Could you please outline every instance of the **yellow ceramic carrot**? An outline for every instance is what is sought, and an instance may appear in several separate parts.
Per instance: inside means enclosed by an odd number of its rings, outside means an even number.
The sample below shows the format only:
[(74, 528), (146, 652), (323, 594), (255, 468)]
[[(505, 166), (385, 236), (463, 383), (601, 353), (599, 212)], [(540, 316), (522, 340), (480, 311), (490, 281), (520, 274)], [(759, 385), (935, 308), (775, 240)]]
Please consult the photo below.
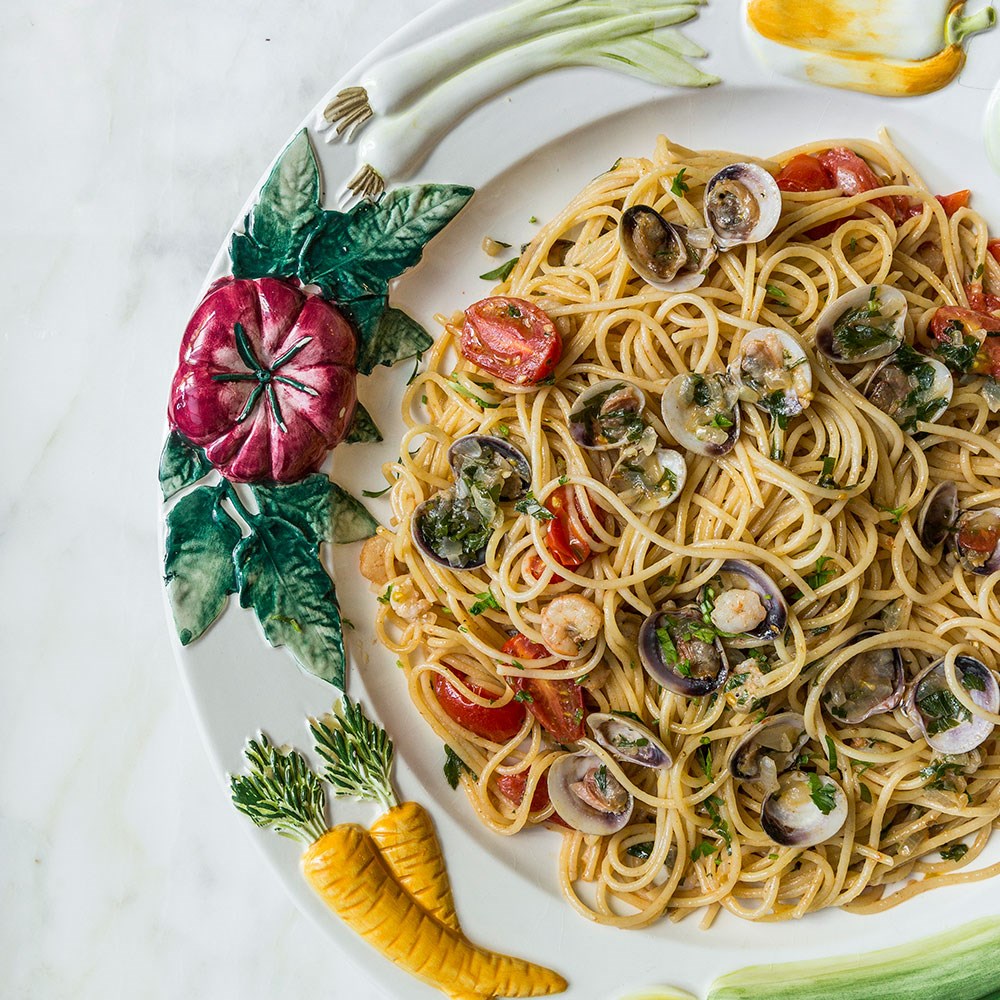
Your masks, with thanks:
[(369, 833), (363, 827), (344, 823), (332, 829), (305, 851), (302, 862), (303, 872), (310, 885), (343, 920), (391, 960), (419, 978), (439, 988), (458, 1000), (498, 997), (528, 997), (550, 995), (566, 989), (565, 979), (547, 969), (476, 947), (457, 930), (431, 915), (394, 877)]
[(370, 834), (397, 880), (427, 911), (447, 926), (458, 930), (459, 926), (443, 856), (432, 819), (420, 803), (409, 801), (389, 809), (371, 825)]
[(249, 773), (231, 778), (233, 803), (256, 823), (307, 844), (301, 866), (306, 880), (340, 918), (396, 964), (458, 1000), (552, 995), (567, 988), (564, 978), (545, 968), (475, 946), (461, 932), (439, 843), (430, 815), (416, 802), (396, 804), (390, 781), (393, 746), (386, 733), (345, 697), (339, 715), (311, 723), (317, 752), (324, 762), (323, 776), (336, 794), (379, 801), (388, 809), (368, 830), (356, 824), (341, 824), (328, 830), (324, 820), (325, 798), (322, 781), (297, 751), (276, 749), (265, 737), (249, 741), (245, 753)]
[(919, 95), (935, 91), (957, 78), (966, 61), (964, 42), (974, 34), (996, 24), (996, 12), (989, 5), (971, 15), (963, 14), (964, 3), (947, 0), (917, 4), (904, 0), (818, 0), (808, 4), (795, 0), (748, 0), (747, 21), (764, 43), (756, 45), (763, 59), (780, 70), (822, 84), (894, 97)]

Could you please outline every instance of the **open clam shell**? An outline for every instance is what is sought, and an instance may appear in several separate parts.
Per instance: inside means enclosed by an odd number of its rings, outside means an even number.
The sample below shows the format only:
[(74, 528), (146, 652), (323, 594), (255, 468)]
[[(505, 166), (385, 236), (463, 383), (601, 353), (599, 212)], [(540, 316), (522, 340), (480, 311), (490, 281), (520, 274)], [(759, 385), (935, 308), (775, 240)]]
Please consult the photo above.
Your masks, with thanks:
[(706, 224), (713, 232), (719, 248), (726, 249), (742, 244), (755, 243), (767, 238), (777, 226), (781, 212), (781, 193), (774, 178), (759, 165), (739, 161), (723, 168), (710, 178), (705, 188), (704, 213)]
[[(942, 754), (960, 754), (972, 751), (990, 737), (995, 726), (987, 720), (975, 716), (959, 702), (949, 687), (943, 660), (939, 660), (926, 668), (912, 683), (906, 697), (905, 711), (919, 729), (931, 747)], [(971, 700), (985, 710), (994, 714), (1000, 711), (1000, 688), (993, 673), (978, 659), (968, 656), (956, 656), (955, 661), (955, 673)]]
[[(788, 605), (780, 589), (770, 576), (757, 566), (741, 560), (725, 560), (710, 585), (715, 606), (711, 613), (712, 622), (720, 631), (737, 635), (734, 645), (744, 648), (759, 646), (774, 642), (785, 630), (788, 620)], [(752, 600), (759, 613), (756, 623), (749, 627), (744, 627), (747, 623), (745, 605)]]
[(735, 779), (747, 781), (762, 781), (770, 790), (778, 787), (778, 776), (794, 767), (800, 751), (808, 739), (803, 716), (799, 713), (784, 712), (766, 719), (751, 729), (738, 744), (729, 761), (729, 771)]
[(472, 434), (457, 438), (448, 450), (448, 460), (457, 481), (463, 477), (463, 471), (474, 467), (484, 473), (486, 478), (503, 480), (498, 499), (506, 501), (519, 499), (531, 486), (531, 469), (527, 458), (516, 446), (501, 438), (489, 435)]
[(745, 335), (735, 356), (728, 367), (730, 375), (740, 388), (742, 396), (776, 419), (797, 416), (808, 406), (812, 398), (813, 374), (806, 352), (797, 339), (786, 332), (773, 328), (759, 328)]
[(885, 359), (873, 372), (864, 388), (864, 395), (873, 404), (892, 418), (903, 430), (914, 431), (918, 422), (933, 423), (946, 411), (951, 401), (954, 385), (952, 374), (942, 362), (921, 354), (906, 344), (902, 344), (897, 351)]
[[(827, 682), (821, 699), (824, 709), (834, 718), (849, 725), (856, 725), (875, 715), (891, 711), (899, 705), (904, 694), (905, 684), (902, 657), (899, 648), (875, 648), (858, 653), (845, 661)], [(870, 629), (858, 633), (852, 641), (851, 645), (880, 634), (880, 630)]]
[(729, 665), (725, 650), (712, 628), (706, 626), (697, 607), (690, 606), (685, 608), (655, 612), (645, 620), (639, 630), (638, 651), (643, 667), (655, 681), (672, 692), (690, 697), (702, 696), (719, 688), (728, 677)]
[(683, 292), (694, 289), (704, 282), (708, 269), (717, 254), (712, 232), (668, 222), (662, 215), (650, 206), (637, 205), (629, 208), (622, 215), (619, 225), (619, 242), (629, 262), (638, 275), (650, 284), (665, 291)]
[(619, 831), (629, 822), (634, 806), (633, 798), (595, 754), (584, 752), (562, 756), (550, 768), (548, 774), (548, 790), (552, 804), (559, 817), (574, 828), (586, 834), (608, 835)]
[(646, 768), (663, 769), (672, 766), (672, 756), (662, 742), (646, 727), (628, 718), (611, 713), (591, 713), (585, 722), (596, 742), (620, 759)]
[(687, 465), (683, 455), (674, 449), (656, 448), (647, 456), (638, 449), (628, 455), (624, 452), (612, 471), (609, 484), (617, 490), (620, 498), (630, 509), (643, 513), (649, 513), (670, 505), (679, 497), (685, 486), (687, 474)]
[(925, 547), (931, 550), (945, 542), (952, 530), (959, 515), (957, 486), (952, 480), (941, 483), (928, 493), (919, 511), (915, 526), (918, 536)]
[(642, 417), (646, 404), (646, 395), (637, 385), (622, 379), (612, 379), (598, 382), (580, 393), (569, 413), (568, 420), (571, 435), (576, 443), (586, 450), (606, 451), (639, 441), (645, 428)]
[(735, 445), (740, 433), (739, 389), (728, 375), (723, 373), (689, 373), (675, 376), (667, 385), (662, 398), (661, 407), (662, 416), (668, 430), (681, 447), (698, 454), (716, 458), (727, 454)]
[(907, 304), (904, 294), (890, 286), (881, 284), (860, 286), (838, 297), (823, 310), (817, 322), (815, 343), (818, 351), (837, 364), (860, 364), (893, 354), (903, 342)]
[(966, 571), (978, 575), (989, 575), (1000, 570), (1000, 508), (991, 507), (963, 511), (954, 522), (953, 544), (961, 565)]
[(484, 521), (480, 513), (454, 490), (448, 490), (437, 494), (421, 504), (414, 510), (411, 520), (411, 537), (417, 548), (431, 561), (451, 569), (464, 570), (477, 568), (485, 564), (488, 540), (492, 532), (491, 524)]
[(821, 844), (835, 836), (845, 824), (848, 814), (847, 797), (838, 783), (828, 776), (811, 774), (797, 770), (784, 773), (778, 780), (778, 788), (765, 797), (761, 811), (761, 824), (764, 831), (773, 841), (784, 846), (805, 847)]

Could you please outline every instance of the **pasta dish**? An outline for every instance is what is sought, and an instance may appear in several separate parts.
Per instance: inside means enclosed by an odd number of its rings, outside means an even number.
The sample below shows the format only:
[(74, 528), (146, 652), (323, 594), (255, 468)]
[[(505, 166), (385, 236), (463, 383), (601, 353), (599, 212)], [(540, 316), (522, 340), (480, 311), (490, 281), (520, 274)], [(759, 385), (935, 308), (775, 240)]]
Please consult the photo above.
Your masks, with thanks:
[(750, 920), (781, 920), (834, 906), (861, 913), (880, 911), (933, 887), (997, 874), (1000, 865), (975, 866), (1000, 815), (1000, 689), (996, 680), (1000, 642), (1000, 247), (964, 192), (936, 197), (884, 135), (880, 141), (820, 141), (761, 161), (734, 153), (690, 150), (660, 136), (650, 158), (622, 159), (587, 185), (531, 242), (491, 296), (450, 317), (403, 400), (408, 427), (397, 462), (386, 467), (394, 520), (362, 552), (362, 570), (379, 593), (378, 635), (401, 663), (415, 707), (446, 745), (445, 774), (463, 788), (483, 825), (506, 836), (540, 823), (563, 833), (558, 879), (576, 910), (599, 922), (629, 928), (699, 912), (706, 928), (722, 908)]

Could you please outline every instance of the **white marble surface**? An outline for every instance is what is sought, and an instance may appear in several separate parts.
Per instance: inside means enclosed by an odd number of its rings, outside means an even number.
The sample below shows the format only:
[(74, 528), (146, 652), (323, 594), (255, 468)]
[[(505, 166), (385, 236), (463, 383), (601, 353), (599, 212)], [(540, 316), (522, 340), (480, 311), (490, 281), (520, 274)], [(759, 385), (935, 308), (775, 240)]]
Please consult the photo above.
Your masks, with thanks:
[(0, 359), (5, 376), (0, 406), (0, 728), (6, 753), (0, 774), (0, 996), (12, 998), (270, 998), (296, 995), (373, 1000), (385, 997), (295, 908), (227, 801), (206, 756), (171, 653), (161, 603), (156, 529), (158, 498), (154, 467), (162, 438), (168, 384), (181, 331), (220, 240), (259, 176), (304, 114), (360, 55), (425, 7), (430, 0), (232, 0), (123, 3), (119, 0), (12, 0), (0, 12), (0, 278), (4, 299)]

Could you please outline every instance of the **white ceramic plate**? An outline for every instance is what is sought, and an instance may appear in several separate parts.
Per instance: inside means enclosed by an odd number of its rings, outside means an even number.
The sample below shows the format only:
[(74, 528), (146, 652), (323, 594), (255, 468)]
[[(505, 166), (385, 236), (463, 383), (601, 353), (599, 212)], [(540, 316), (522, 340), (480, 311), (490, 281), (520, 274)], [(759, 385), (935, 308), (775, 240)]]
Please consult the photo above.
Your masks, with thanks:
[[(926, 97), (894, 100), (796, 83), (755, 62), (733, 0), (711, 0), (696, 22), (683, 29), (711, 52), (702, 67), (722, 77), (723, 84), (704, 90), (663, 89), (598, 69), (563, 69), (524, 83), (476, 110), (442, 139), (415, 179), (473, 185), (478, 193), (458, 218), (432, 243), (422, 263), (395, 284), (392, 300), (434, 331), (433, 313), (460, 309), (489, 291), (477, 275), (492, 266), (478, 250), (484, 233), (499, 234), (515, 245), (531, 238), (531, 216), (544, 220), (620, 155), (647, 155), (661, 131), (692, 148), (725, 148), (763, 156), (815, 139), (874, 135), (884, 125), (935, 190), (973, 189), (976, 208), (1000, 227), (1000, 187), (985, 154), (982, 118), (1000, 59), (1000, 29), (973, 41), (966, 70), (958, 82)], [(722, 913), (709, 933), (698, 931), (695, 920), (626, 932), (600, 927), (578, 917), (560, 897), (555, 874), (559, 835), (539, 828), (508, 839), (491, 836), (477, 823), (463, 795), (448, 788), (441, 771), (442, 746), (410, 707), (402, 673), (372, 635), (375, 600), (357, 574), (357, 545), (336, 548), (332, 564), (344, 615), (358, 626), (347, 638), (350, 661), (349, 694), (367, 704), (397, 742), (396, 783), (403, 798), (415, 798), (430, 808), (439, 830), (463, 927), (472, 941), (555, 968), (569, 979), (571, 1000), (601, 1000), (656, 983), (672, 983), (704, 996), (714, 977), (748, 965), (844, 955), (907, 942), (997, 911), (995, 882), (940, 889), (882, 915), (861, 917), (826, 910), (797, 924), (751, 924)], [(266, 645), (252, 616), (234, 600), (202, 639), (178, 651), (183, 673), (219, 774), (241, 770), (244, 740), (263, 728), (276, 742), (308, 747), (304, 717), (329, 710), (336, 692), (298, 669), (286, 652)], [(250, 829), (298, 903), (394, 997), (420, 1000), (440, 995), (401, 972), (356, 937), (317, 900), (299, 876), (299, 846), (250, 827), (234, 810), (233, 822)], [(383, 444), (338, 448), (332, 457), (333, 478), (356, 493), (383, 487), (377, 464), (395, 457), (402, 428), (397, 402), (411, 367), (403, 364), (359, 381), (359, 393), (386, 435)], [(375, 57), (405, 47), (483, 9), (474, 0), (446, 0), (384, 44), (329, 91), (354, 82)], [(353, 172), (354, 149), (327, 145), (314, 135), (330, 202), (333, 190)], [(334, 801), (333, 820), (374, 817), (374, 809)], [(227, 272), (225, 243), (208, 280)], [(388, 507), (371, 500), (372, 513), (384, 518)]]

